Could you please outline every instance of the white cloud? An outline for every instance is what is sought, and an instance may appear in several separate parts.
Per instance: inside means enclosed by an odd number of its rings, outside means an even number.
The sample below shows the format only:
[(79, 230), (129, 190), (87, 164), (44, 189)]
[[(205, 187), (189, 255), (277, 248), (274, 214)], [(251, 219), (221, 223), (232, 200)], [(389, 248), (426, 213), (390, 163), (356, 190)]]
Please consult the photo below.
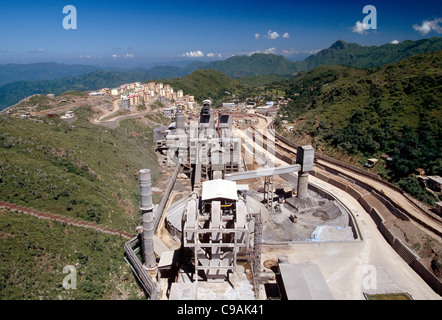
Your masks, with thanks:
[(352, 31), (356, 33), (363, 34), (367, 33), (368, 25), (363, 23), (359, 21), (357, 21), (352, 29)]
[(256, 53), (273, 54), (278, 54), (278, 53), (275, 47), (271, 48), (270, 48), (263, 50), (257, 50), (249, 52), (240, 52), (233, 55), (248, 55), (250, 56)]
[(283, 38), (287, 39), (290, 38), (290, 34), (287, 32), (283, 34), (282, 37)]
[(276, 49), (274, 46), (273, 48), (269, 48), (264, 50), (263, 53), (267, 54), (271, 53), (272, 54), (276, 54)]
[(84, 58), (89, 59), (93, 58), (89, 55), (84, 55), (86, 56), (81, 55), (80, 58), (83, 59)]
[(397, 44), (400, 42), (398, 40), (395, 40), (391, 41), (391, 44)]
[(193, 51), (187, 52), (181, 55), (182, 56), (184, 56), (193, 58), (198, 57), (204, 57), (204, 53), (202, 51), (198, 50), (197, 51)]
[(416, 25), (418, 24), (413, 25), (413, 29), (414, 29), (423, 35), (425, 35), (433, 31), (437, 32), (438, 34), (442, 34), (442, 26), (438, 25), (442, 22), (442, 18), (436, 18), (432, 20), (424, 20), (421, 25)]
[(271, 40), (277, 39), (280, 35), (275, 31), (272, 32), (270, 29), (267, 33), (266, 37), (265, 35), (264, 37)]
[(255, 33), (254, 37), (257, 39), (261, 39), (260, 38), (261, 35), (259, 33)]
[(315, 54), (322, 50), (322, 49), (301, 50), (292, 49), (284, 49), (279, 53), (285, 56), (289, 56), (299, 54)]
[(121, 55), (113, 54), (112, 57), (113, 59), (120, 58), (134, 58), (134, 55), (131, 53), (127, 53), (123, 55)]
[(205, 56), (213, 58), (214, 57), (216, 57), (221, 58), (222, 56), (222, 54), (218, 53), (219, 54), (213, 53), (209, 53)]

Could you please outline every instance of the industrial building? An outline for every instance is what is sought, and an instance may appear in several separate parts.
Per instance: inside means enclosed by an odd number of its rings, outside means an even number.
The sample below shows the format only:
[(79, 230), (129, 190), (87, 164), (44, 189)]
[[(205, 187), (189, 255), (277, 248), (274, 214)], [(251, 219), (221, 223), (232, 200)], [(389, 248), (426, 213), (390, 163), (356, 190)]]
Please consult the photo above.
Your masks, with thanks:
[[(144, 268), (138, 272), (157, 272), (156, 283), (149, 290), (153, 296), (160, 295), (160, 291), (155, 291), (162, 277), (169, 277), (169, 286), (165, 297), (171, 299), (204, 299), (203, 294), (211, 284), (210, 290), (228, 292), (230, 288), (244, 291), (244, 296), (257, 298), (257, 289), (261, 270), (261, 246), (264, 240), (268, 242), (275, 230), (263, 229), (263, 221), (267, 224), (277, 223), (278, 217), (285, 217), (289, 220), (292, 209), (281, 209), (280, 194), (275, 193), (274, 178), (297, 173), (296, 181), (287, 181), (296, 191), (296, 199), (289, 204), (290, 208), (302, 205), (304, 209), (310, 205), (321, 206), (329, 206), (327, 210), (336, 211), (336, 220), (343, 221), (345, 230), (347, 220), (338, 218), (342, 215), (342, 209), (325, 201), (311, 199), (308, 182), (309, 172), (313, 169), (314, 149), (310, 146), (303, 146), (298, 149), (296, 163), (284, 166), (267, 166), (273, 162), (267, 161), (265, 167), (252, 169), (245, 165), (243, 154), (246, 150), (241, 138), (233, 135), (233, 114), (214, 113), (209, 100), (204, 100), (198, 121), (188, 121), (181, 107), (176, 108), (175, 123), (167, 127), (157, 128), (154, 133), (160, 164), (175, 168), (175, 177), (179, 172), (187, 178), (189, 189), (176, 201), (172, 201), (164, 213), (164, 228), (180, 247), (175, 253), (165, 251), (154, 264), (154, 248), (152, 240), (162, 212), (154, 209), (151, 203), (151, 192), (147, 187), (149, 178), (145, 171), (140, 171), (140, 190), (142, 198), (140, 208), (142, 214), (141, 245)], [(254, 281), (248, 280), (244, 270), (243, 262), (250, 262)], [(263, 193), (251, 189), (246, 181), (261, 181)], [(282, 280), (289, 278), (291, 266), (281, 266)], [(163, 210), (173, 186), (168, 186), (159, 210)], [(323, 294), (312, 292), (312, 296), (330, 297), (326, 290), (320, 290)], [(315, 230), (318, 238), (328, 229)], [(293, 294), (289, 289), (285, 297), (289, 297)], [(294, 229), (291, 225), (285, 224), (284, 228)], [(288, 197), (293, 197), (293, 192), (285, 193)], [(318, 274), (318, 269), (312, 270), (312, 275)], [(275, 231), (281, 235), (290, 233)], [(350, 230), (350, 238), (354, 234)], [(316, 279), (316, 283), (324, 283)]]

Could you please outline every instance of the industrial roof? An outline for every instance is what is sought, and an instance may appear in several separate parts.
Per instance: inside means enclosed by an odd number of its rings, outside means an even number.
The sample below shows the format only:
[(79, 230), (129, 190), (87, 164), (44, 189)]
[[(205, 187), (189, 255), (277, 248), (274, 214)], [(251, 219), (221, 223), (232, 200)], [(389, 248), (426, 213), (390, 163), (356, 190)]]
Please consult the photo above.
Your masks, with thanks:
[(296, 264), (280, 263), (279, 267), (286, 295), (288, 300), (332, 300), (334, 299), (322, 274), (318, 266), (318, 265), (312, 263)]
[(238, 199), (236, 182), (226, 180), (218, 179), (214, 180), (204, 181), (202, 185), (202, 200), (208, 200), (220, 198), (225, 199), (236, 200)]

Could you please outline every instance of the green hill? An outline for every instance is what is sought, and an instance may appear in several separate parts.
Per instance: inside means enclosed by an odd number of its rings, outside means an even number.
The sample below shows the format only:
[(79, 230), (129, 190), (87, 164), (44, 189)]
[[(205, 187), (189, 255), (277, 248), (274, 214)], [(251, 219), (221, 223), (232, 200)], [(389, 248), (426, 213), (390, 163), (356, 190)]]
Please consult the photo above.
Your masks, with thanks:
[(296, 70), (301, 71), (309, 70), (320, 65), (328, 65), (337, 64), (362, 68), (368, 68), (379, 67), (384, 65), (402, 60), (417, 54), (428, 53), (442, 50), (442, 38), (435, 37), (433, 38), (414, 41), (407, 40), (397, 44), (390, 43), (379, 46), (364, 46), (354, 43), (347, 43), (340, 39), (327, 49), (322, 50), (316, 54), (308, 57), (302, 61), (296, 62)]
[(250, 56), (235, 56), (222, 61), (214, 61), (201, 66), (205, 69), (212, 69), (220, 71), (233, 78), (237, 78), (255, 76), (273, 74), (285, 74), (283, 75), (293, 74), (296, 70), (295, 64), (284, 57), (272, 54), (255, 53)]
[(285, 91), (286, 96), (293, 100), (281, 112), (289, 122), (295, 124), (297, 130), (291, 135), (293, 139), (307, 138), (318, 148), (332, 155), (347, 154), (364, 163), (367, 157), (378, 156), (385, 152), (395, 159), (388, 164), (385, 172), (381, 167), (377, 167), (385, 177), (399, 182), (418, 168), (424, 168), (428, 175), (440, 175), (442, 171), (442, 160), (440, 156), (442, 148), (442, 50), (434, 53), (417, 55), (402, 61), (376, 68), (366, 70), (342, 66), (323, 66), (298, 74), (294, 79), (272, 86)]
[(22, 119), (5, 116), (0, 116), (0, 200), (30, 207), (77, 219), (95, 222), (132, 233), (138, 222), (138, 185), (136, 177), (139, 169), (146, 168), (151, 169), (154, 182), (159, 176), (157, 163), (153, 148), (153, 129), (143, 122), (132, 120), (121, 121), (119, 127), (112, 130), (91, 124), (88, 120), (92, 112), (87, 106), (75, 109), (78, 119), (71, 125), (57, 118), (45, 118), (42, 123), (26, 119)]
[[(22, 214), (15, 214), (0, 209), (0, 300), (113, 300), (133, 298), (137, 299), (140, 293), (139, 287), (129, 267), (122, 257), (122, 249), (126, 240), (118, 236), (109, 235), (88, 229), (40, 219)], [(66, 266), (76, 266), (76, 288), (67, 289), (63, 287), (63, 282), (66, 276), (72, 272), (63, 273)], [(67, 283), (72, 285), (72, 280)]]

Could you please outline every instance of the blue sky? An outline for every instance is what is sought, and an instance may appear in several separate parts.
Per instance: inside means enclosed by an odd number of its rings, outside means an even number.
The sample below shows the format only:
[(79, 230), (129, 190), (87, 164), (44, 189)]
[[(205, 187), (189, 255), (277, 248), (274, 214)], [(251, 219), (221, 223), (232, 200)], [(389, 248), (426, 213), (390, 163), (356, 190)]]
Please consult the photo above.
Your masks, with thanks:
[[(161, 62), (200, 59), (225, 59), (233, 55), (248, 54), (255, 52), (267, 52), (279, 54), (295, 59), (328, 47), (338, 39), (365, 45), (380, 45), (393, 41), (414, 40), (442, 35), (442, 1), (417, 1), (317, 1), (313, 0), (295, 1), (228, 0), (218, 1), (158, 1), (68, 0), (17, 0), (0, 2), (0, 63), (23, 63), (51, 61), (69, 64), (79, 63), (106, 66), (136, 67)], [(377, 16), (377, 30), (359, 28), (367, 15), (362, 12), (365, 5), (375, 5)], [(62, 12), (65, 5), (73, 5), (77, 12), (77, 29), (63, 29), (63, 21), (67, 15)]]

